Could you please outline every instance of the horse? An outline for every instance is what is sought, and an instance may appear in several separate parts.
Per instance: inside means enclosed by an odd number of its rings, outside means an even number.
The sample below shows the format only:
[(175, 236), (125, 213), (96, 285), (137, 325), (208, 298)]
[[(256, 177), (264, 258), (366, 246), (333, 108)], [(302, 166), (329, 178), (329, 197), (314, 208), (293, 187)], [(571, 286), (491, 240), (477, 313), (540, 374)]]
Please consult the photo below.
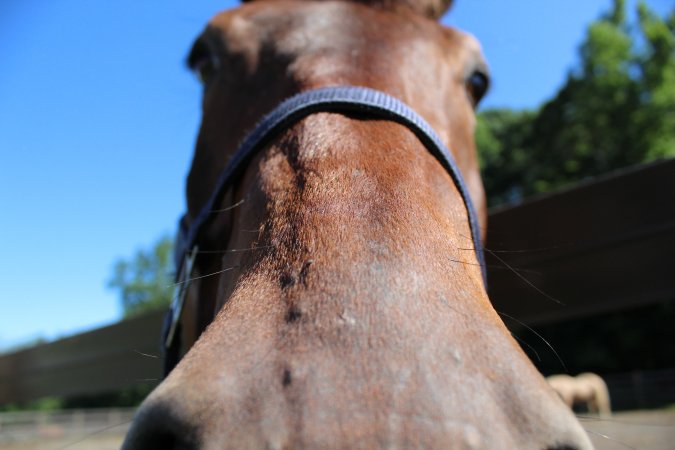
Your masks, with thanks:
[(588, 373), (582, 373), (574, 377), (564, 374), (553, 375), (546, 377), (547, 381), (554, 390), (561, 398), (567, 406), (571, 409), (576, 405), (583, 404), (590, 413), (599, 415), (601, 417), (607, 417), (611, 416), (610, 398), (608, 389), (606, 384), (602, 378), (596, 374), (587, 372)]
[(177, 244), (178, 292), (164, 330), (168, 375), (140, 406), (122, 449), (454, 448), (589, 449), (593, 445), (577, 420), (528, 360), (491, 305), (486, 290), (481, 244), (486, 224), (486, 207), (473, 136), (476, 106), (489, 85), (488, 68), (475, 37), (437, 23), (451, 0), (373, 0), (343, 1), (256, 0), (215, 16), (194, 44), (186, 62), (203, 83), (202, 121), (187, 182), (187, 212), (181, 220)]

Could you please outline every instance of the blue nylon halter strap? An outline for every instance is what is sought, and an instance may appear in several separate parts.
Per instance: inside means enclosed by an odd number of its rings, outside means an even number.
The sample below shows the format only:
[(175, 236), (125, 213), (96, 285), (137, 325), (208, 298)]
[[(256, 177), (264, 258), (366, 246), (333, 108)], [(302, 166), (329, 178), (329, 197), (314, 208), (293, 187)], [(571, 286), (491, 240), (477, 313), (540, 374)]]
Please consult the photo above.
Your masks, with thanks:
[(486, 269), (477, 215), (462, 176), (452, 156), (433, 129), (422, 117), (401, 101), (385, 93), (365, 87), (349, 86), (339, 86), (316, 89), (298, 94), (284, 101), (270, 113), (264, 117), (242, 143), (230, 160), (218, 179), (214, 191), (189, 228), (181, 221), (174, 257), (178, 275), (178, 291), (183, 291), (176, 297), (165, 326), (165, 345), (167, 349), (172, 345), (173, 335), (179, 319), (185, 289), (191, 268), (196, 253), (195, 249), (199, 236), (236, 176), (240, 174), (248, 160), (277, 134), (294, 123), (311, 114), (319, 112), (354, 113), (365, 114), (370, 118), (389, 120), (403, 125), (410, 129), (424, 145), (437, 159), (451, 176), (466, 206), (475, 251), (482, 273), (484, 283), (487, 288)]

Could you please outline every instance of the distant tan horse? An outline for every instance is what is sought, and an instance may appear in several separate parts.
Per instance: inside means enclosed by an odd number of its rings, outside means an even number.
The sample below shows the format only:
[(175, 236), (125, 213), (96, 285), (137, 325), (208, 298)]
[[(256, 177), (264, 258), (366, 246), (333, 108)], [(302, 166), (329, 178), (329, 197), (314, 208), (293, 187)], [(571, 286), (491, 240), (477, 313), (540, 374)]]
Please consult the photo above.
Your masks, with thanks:
[(548, 382), (570, 408), (577, 404), (584, 404), (590, 413), (597, 414), (602, 417), (606, 417), (611, 415), (610, 399), (607, 385), (601, 377), (593, 373), (582, 373), (574, 377), (563, 374), (546, 377)]

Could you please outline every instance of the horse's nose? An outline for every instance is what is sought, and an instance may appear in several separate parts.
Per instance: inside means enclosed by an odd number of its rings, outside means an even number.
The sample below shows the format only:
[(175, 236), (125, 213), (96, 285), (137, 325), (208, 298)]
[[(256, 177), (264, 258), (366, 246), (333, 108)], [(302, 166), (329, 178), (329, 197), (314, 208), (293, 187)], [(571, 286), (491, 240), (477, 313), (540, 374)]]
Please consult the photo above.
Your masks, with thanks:
[(564, 438), (561, 440), (559, 435), (558, 439), (550, 438), (548, 443), (542, 448), (545, 450), (593, 450), (594, 448), (587, 434), (581, 429), (574, 429), (564, 433)]
[[(151, 398), (142, 405), (124, 442), (121, 450), (184, 450), (238, 448), (223, 443), (229, 441), (229, 436), (220, 436), (220, 433), (208, 433), (206, 424), (214, 425), (222, 419), (211, 409), (196, 411), (194, 399), (162, 398)], [(450, 438), (452, 444), (436, 442), (419, 448), (480, 449), (580, 450), (593, 450), (593, 446), (587, 435), (565, 408), (559, 409), (553, 404), (550, 409), (533, 421), (536, 429), (519, 437), (502, 435), (501, 430), (491, 428), (490, 422), (495, 425), (489, 417), (481, 425), (461, 427), (454, 426), (446, 438)], [(261, 436), (249, 436), (243, 439), (250, 448), (288, 448), (272, 440), (260, 440)], [(350, 448), (338, 439), (329, 448)], [(393, 444), (389, 448), (407, 448), (406, 446)], [(426, 424), (432, 429), (436, 431), (438, 424)], [(366, 448), (380, 448), (380, 445), (371, 445)], [(310, 445), (300, 447), (319, 448)], [(552, 420), (543, 416), (554, 416)], [(184, 402), (192, 403), (188, 407)]]
[(123, 443), (122, 450), (195, 450), (202, 447), (198, 444), (196, 427), (187, 420), (181, 418), (179, 412), (165, 403), (159, 402), (145, 402), (141, 407), (136, 415), (134, 422)]
[(546, 396), (544, 390), (539, 390), (539, 396), (543, 401), (530, 403), (531, 408), (527, 414), (531, 421), (528, 425), (522, 424), (521, 431), (533, 427), (531, 431), (522, 436), (516, 448), (527, 448), (549, 450), (593, 450), (594, 446), (586, 432), (568, 407), (560, 401), (556, 394)]

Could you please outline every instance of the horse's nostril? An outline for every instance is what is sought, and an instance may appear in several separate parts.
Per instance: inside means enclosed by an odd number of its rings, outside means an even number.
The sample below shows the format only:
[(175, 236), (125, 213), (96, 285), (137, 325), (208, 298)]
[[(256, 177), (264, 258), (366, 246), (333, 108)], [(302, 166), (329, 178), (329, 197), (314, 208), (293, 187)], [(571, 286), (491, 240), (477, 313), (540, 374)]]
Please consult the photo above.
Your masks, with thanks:
[(149, 442), (150, 446), (144, 446), (143, 449), (172, 450), (195, 450), (197, 447), (192, 443), (187, 441), (173, 433), (169, 432), (165, 432), (159, 434), (153, 438), (152, 442)]
[[(177, 449), (185, 448), (185, 446), (181, 444), (176, 436), (170, 433), (165, 432), (161, 432), (156, 435), (152, 437), (152, 441), (144, 443), (144, 448), (179, 450)], [(145, 445), (149, 443), (149, 446)]]
[(543, 450), (579, 450), (576, 446), (566, 445), (555, 445), (557, 446), (549, 447), (547, 447)]
[(149, 430), (145, 430), (141, 433), (131, 434), (125, 441), (122, 450), (194, 450), (198, 448), (194, 443), (179, 435), (180, 431), (175, 432), (164, 430), (156, 432)]
[(165, 431), (161, 431), (157, 433), (143, 433), (142, 436), (134, 436), (131, 438), (128, 437), (123, 446), (123, 450), (134, 450), (138, 449), (147, 450), (193, 450), (198, 448), (191, 443), (183, 439), (172, 432)]
[(122, 450), (194, 450), (199, 447), (196, 443), (196, 429), (173, 413), (173, 409), (157, 403), (156, 404), (142, 406), (122, 446)]

